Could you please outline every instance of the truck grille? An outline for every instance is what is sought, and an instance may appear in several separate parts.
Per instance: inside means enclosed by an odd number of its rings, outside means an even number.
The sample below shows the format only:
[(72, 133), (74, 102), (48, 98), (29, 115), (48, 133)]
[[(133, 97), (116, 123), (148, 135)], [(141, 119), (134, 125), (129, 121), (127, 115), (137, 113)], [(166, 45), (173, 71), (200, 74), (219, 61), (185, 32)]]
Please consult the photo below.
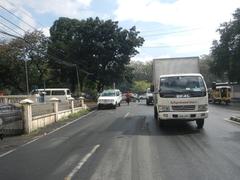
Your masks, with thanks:
[(172, 110), (175, 111), (191, 111), (195, 110), (195, 105), (178, 105), (176, 106), (172, 106)]

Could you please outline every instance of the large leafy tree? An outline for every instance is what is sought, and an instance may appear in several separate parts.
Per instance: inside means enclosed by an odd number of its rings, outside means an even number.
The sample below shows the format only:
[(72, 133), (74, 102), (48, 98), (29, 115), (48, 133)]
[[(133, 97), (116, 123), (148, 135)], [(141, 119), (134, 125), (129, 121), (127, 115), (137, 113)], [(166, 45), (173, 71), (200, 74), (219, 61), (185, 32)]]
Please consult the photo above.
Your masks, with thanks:
[(237, 9), (233, 15), (233, 19), (232, 21), (223, 23), (218, 30), (220, 34), (220, 39), (219, 41), (215, 41), (213, 42), (212, 53), (214, 60), (211, 67), (212, 71), (216, 73), (218, 76), (222, 76), (222, 77), (226, 76), (232, 81), (236, 81), (240, 82), (240, 75), (239, 71), (240, 67), (240, 9)]
[(32, 87), (43, 87), (44, 82), (47, 78), (49, 73), (48, 74), (47, 59), (47, 47), (48, 39), (44, 36), (42, 32), (38, 31), (32, 32), (27, 32), (23, 38), (19, 38), (11, 40), (10, 42), (5, 44), (1, 46), (0, 55), (0, 71), (1, 81), (0, 85), (2, 86), (1, 89), (6, 89), (10, 90), (12, 94), (21, 93), (26, 93), (26, 71), (25, 66), (27, 63), (27, 67), (29, 86), (30, 91)]
[(50, 40), (49, 53), (57, 55), (59, 59), (52, 58), (52, 67), (60, 69), (58, 77), (76, 79), (73, 70), (69, 70), (76, 66), (80, 70), (81, 74), (80, 80), (84, 80), (86, 78), (92, 81), (96, 82), (98, 91), (102, 90), (105, 85), (107, 86), (113, 83), (117, 83), (125, 78), (126, 66), (130, 62), (130, 58), (137, 54), (139, 52), (135, 49), (143, 44), (144, 40), (139, 34), (139, 33), (134, 26), (128, 30), (119, 27), (117, 22), (110, 20), (103, 21), (98, 18), (89, 18), (85, 20), (80, 20), (65, 18), (60, 18), (54, 22), (54, 23), (50, 30), (51, 37)]

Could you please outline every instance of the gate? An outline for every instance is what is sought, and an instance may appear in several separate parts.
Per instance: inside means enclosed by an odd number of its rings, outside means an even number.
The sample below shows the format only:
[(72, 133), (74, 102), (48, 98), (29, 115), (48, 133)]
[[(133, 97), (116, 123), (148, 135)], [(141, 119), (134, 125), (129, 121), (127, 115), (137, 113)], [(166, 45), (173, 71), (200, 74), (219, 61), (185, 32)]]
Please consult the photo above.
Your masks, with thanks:
[(1, 137), (5, 136), (9, 136), (22, 134), (24, 130), (24, 126), (22, 118), (22, 109), (11, 104), (0, 104), (0, 135)]

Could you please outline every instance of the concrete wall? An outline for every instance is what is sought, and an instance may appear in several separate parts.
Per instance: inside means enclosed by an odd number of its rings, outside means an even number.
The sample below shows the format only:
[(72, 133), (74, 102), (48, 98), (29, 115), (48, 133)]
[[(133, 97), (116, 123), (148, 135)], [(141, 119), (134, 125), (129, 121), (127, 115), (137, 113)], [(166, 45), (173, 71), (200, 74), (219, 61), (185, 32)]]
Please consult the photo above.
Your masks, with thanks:
[(22, 105), (24, 110), (23, 115), (24, 123), (24, 127), (25, 133), (29, 133), (40, 128), (44, 127), (48, 125), (56, 122), (63, 118), (67, 117), (68, 116), (72, 113), (75, 113), (80, 111), (86, 109), (86, 104), (85, 106), (83, 99), (82, 102), (82, 107), (74, 107), (74, 100), (70, 101), (71, 108), (59, 111), (59, 100), (55, 98), (52, 100), (54, 111), (55, 112), (42, 115), (33, 115), (32, 107), (33, 101), (26, 99), (21, 102)]

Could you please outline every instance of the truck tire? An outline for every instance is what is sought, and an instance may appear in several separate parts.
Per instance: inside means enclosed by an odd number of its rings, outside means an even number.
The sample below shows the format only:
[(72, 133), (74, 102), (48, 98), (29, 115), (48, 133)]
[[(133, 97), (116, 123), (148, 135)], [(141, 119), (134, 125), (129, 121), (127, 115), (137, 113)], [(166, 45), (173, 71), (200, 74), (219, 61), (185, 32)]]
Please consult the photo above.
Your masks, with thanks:
[(100, 104), (99, 106), (98, 104), (97, 109), (100, 110), (101, 108)]
[(113, 109), (116, 109), (117, 105), (117, 101), (114, 106), (113, 104)]
[(158, 118), (157, 122), (159, 127), (161, 128), (164, 127), (165, 123), (164, 121), (159, 118)]
[(149, 105), (149, 103), (147, 99), (146, 100), (146, 105)]
[(204, 125), (204, 119), (199, 119), (197, 120), (196, 121), (197, 127), (198, 129), (202, 129)]

